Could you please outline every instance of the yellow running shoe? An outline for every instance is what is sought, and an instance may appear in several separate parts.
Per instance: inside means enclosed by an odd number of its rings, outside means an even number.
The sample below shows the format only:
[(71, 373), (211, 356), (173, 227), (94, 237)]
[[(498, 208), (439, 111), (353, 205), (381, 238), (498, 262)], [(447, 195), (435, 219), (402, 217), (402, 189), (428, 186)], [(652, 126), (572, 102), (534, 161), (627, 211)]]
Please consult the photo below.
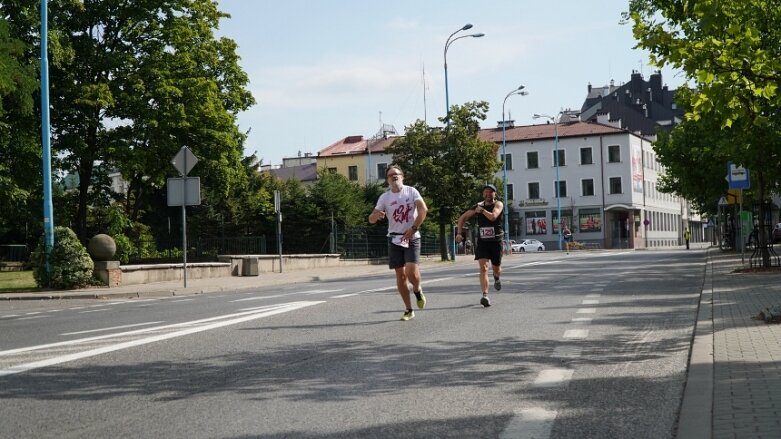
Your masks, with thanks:
[(410, 310), (404, 313), (400, 320), (402, 321), (406, 321), (410, 320), (414, 318), (414, 311)]
[(417, 307), (422, 310), (425, 306), (427, 301), (425, 295), (423, 294), (422, 287), (419, 292), (412, 292), (415, 294), (417, 301)]

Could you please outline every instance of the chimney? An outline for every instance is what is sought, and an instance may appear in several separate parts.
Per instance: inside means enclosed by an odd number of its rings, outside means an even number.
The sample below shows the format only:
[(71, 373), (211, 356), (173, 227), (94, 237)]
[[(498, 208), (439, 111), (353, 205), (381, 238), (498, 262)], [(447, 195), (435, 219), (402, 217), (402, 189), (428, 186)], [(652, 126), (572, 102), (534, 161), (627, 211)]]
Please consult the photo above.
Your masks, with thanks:
[(590, 95), (590, 94), (592, 90), (592, 84), (589, 82), (587, 86), (587, 91), (589, 95)]

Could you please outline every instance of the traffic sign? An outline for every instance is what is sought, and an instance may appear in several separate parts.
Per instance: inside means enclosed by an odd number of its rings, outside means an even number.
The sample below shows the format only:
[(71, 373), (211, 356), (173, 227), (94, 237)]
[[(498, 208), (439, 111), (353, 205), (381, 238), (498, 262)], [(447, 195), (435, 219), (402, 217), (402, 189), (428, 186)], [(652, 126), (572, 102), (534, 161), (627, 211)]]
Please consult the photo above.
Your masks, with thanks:
[(194, 166), (199, 162), (198, 158), (192, 153), (188, 147), (183, 146), (176, 154), (171, 161), (172, 165), (179, 171), (180, 175), (185, 176), (189, 173)]
[(167, 194), (168, 206), (201, 205), (200, 188), (200, 177), (185, 177), (183, 178), (167, 178)]
[(728, 169), (727, 180), (729, 184), (729, 189), (750, 189), (750, 175), (749, 170), (741, 166), (737, 166), (730, 161), (728, 164)]

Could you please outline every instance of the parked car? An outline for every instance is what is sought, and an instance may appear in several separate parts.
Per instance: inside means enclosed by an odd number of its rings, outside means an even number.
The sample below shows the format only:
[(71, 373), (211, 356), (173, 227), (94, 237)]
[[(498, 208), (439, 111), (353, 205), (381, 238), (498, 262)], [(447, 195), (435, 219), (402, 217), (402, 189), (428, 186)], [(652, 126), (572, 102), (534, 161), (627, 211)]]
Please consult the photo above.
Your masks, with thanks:
[(781, 242), (781, 223), (777, 223), (774, 227), (772, 231), (771, 236), (772, 243), (776, 243)]
[(527, 239), (520, 243), (512, 243), (512, 251), (515, 252), (538, 251), (544, 251), (545, 247), (543, 243), (535, 239)]

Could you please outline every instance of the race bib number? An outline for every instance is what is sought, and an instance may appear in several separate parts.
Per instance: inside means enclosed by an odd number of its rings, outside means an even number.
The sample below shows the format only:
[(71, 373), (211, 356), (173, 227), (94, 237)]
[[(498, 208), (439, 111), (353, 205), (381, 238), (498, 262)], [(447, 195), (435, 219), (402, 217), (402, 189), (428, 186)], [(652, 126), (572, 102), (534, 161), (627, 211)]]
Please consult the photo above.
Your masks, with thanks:
[(494, 227), (480, 227), (479, 230), (479, 234), (481, 239), (491, 239), (495, 237), (495, 231)]

